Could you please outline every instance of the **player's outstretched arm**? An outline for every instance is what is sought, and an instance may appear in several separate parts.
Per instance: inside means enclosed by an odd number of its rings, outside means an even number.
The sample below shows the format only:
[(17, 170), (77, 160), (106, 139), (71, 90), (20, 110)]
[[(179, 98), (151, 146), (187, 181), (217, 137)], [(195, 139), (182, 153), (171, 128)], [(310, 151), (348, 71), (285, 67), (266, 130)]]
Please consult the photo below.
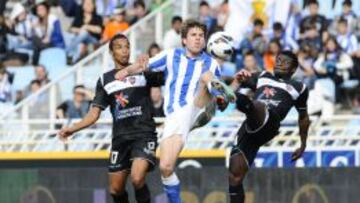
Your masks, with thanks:
[(85, 117), (80, 121), (74, 124), (73, 126), (69, 127), (65, 127), (59, 131), (58, 135), (60, 136), (60, 139), (65, 140), (74, 133), (75, 133), (81, 130), (90, 126), (96, 122), (100, 116), (101, 112), (101, 109), (98, 107), (93, 105)]
[(115, 78), (119, 80), (123, 80), (128, 76), (133, 75), (146, 71), (149, 61), (149, 57), (146, 55), (140, 55), (136, 62), (123, 69), (122, 69), (116, 73)]
[(292, 157), (292, 161), (294, 161), (300, 158), (304, 152), (306, 148), (307, 139), (308, 135), (309, 125), (310, 127), (310, 121), (309, 116), (306, 110), (302, 111), (299, 111), (299, 117), (298, 121), (299, 127), (299, 132), (301, 140), (301, 146), (293, 153)]

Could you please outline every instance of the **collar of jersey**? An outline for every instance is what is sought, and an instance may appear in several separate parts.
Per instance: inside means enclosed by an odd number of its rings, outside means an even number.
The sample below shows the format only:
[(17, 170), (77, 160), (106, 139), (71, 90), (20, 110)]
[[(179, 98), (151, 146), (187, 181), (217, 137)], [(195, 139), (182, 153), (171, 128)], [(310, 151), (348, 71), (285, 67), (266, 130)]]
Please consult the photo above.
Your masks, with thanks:
[(180, 48), (181, 54), (184, 55), (187, 59), (192, 60), (201, 60), (205, 58), (206, 54), (206, 52), (204, 51), (200, 52), (202, 53), (197, 56), (198, 57), (191, 58), (186, 55), (186, 49), (184, 48)]

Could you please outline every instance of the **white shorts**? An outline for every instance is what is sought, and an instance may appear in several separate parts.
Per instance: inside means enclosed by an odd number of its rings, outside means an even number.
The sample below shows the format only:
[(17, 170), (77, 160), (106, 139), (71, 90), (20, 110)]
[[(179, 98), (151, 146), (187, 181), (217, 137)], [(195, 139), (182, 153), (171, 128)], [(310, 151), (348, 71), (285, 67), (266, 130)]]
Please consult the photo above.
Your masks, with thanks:
[(164, 126), (163, 133), (160, 139), (160, 142), (164, 139), (174, 135), (181, 135), (185, 144), (186, 141), (191, 128), (200, 114), (201, 112), (201, 108), (197, 107), (193, 104), (189, 104), (173, 112), (169, 115), (167, 115), (164, 122)]

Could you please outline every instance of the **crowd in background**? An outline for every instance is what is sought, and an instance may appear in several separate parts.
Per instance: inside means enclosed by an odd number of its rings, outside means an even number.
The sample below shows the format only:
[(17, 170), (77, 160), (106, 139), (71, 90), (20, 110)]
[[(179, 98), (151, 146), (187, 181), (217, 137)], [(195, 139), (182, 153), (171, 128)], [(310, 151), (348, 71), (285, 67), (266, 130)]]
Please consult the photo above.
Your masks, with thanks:
[[(234, 55), (227, 61), (219, 60), (222, 70), (222, 76), (226, 81), (230, 81), (235, 72), (243, 68), (253, 72), (266, 70), (271, 72), (274, 68), (276, 55), (282, 50), (291, 50), (298, 55), (300, 66), (294, 77), (304, 82), (310, 88), (309, 105), (309, 111), (314, 114), (321, 113), (330, 116), (335, 113), (338, 108), (348, 107), (353, 113), (360, 113), (360, 96), (359, 92), (360, 70), (359, 60), (360, 56), (359, 42), (360, 38), (360, 18), (354, 13), (351, 0), (343, 0), (342, 5), (342, 11), (335, 18), (329, 19), (319, 12), (319, 2), (315, 0), (307, 0), (304, 9), (296, 1), (292, 1), (287, 25), (275, 21), (269, 28), (265, 27), (266, 22), (259, 18), (252, 19), (249, 23), (247, 34), (239, 44), (235, 45), (236, 49)], [(103, 0), (64, 0), (60, 2), (39, 0), (33, 1), (28, 0), (28, 7), (21, 4), (15, 4), (8, 17), (0, 16), (0, 41), (6, 43), (1, 43), (0, 50), (0, 58), (3, 60), (29, 52), (23, 50), (33, 51), (30, 61), (36, 66), (42, 50), (51, 47), (57, 47), (65, 50), (70, 64), (74, 63), (86, 55), (89, 51), (105, 43), (118, 32), (123, 32), (164, 1), (150, 1), (108, 0), (106, 5)], [(208, 36), (217, 31), (223, 30), (230, 16), (228, 1), (210, 1), (200, 1), (198, 8), (198, 20), (204, 23), (208, 29)], [(91, 96), (83, 86), (76, 86), (74, 90), (74, 100), (62, 103), (58, 108), (57, 117), (82, 117), (84, 109), (89, 106), (87, 101), (91, 100)], [(174, 16), (171, 21), (171, 29), (165, 32), (162, 44), (152, 43), (148, 50), (148, 54), (152, 56), (164, 49), (169, 49), (181, 46), (180, 30), (183, 20), (180, 16)], [(48, 11), (51, 4), (62, 6), (63, 12), (68, 16), (72, 16), (73, 20), (68, 32), (71, 40), (66, 41), (63, 35), (62, 26), (58, 17)], [(0, 68), (0, 101), (8, 100), (9, 95), (8, 90), (11, 83), (12, 77), (5, 69)], [(153, 88), (151, 93), (156, 111), (156, 116), (163, 116), (161, 88)], [(34, 89), (44, 83), (36, 79), (32, 83)]]
[[(65, 50), (70, 64), (76, 63), (90, 51), (105, 43), (118, 32), (123, 32), (130, 26), (149, 13), (150, 9), (163, 1), (143, 1), (139, 0), (135, 1), (127, 0), (120, 1), (116, 0), (102, 1), (104, 0), (64, 0), (60, 1), (40, 0), (28, 0), (13, 4), (10, 12), (6, 15), (0, 13), (0, 39), (1, 43), (0, 52), (0, 58), (4, 61), (11, 61), (11, 59), (18, 59), (25, 63), (30, 62), (35, 65), (38, 64), (40, 52), (47, 48), (59, 48)], [(72, 22), (69, 28), (64, 28), (56, 11), (57, 8), (61, 8), (61, 13), (67, 17), (72, 18)], [(8, 1), (1, 1), (4, 4)]]

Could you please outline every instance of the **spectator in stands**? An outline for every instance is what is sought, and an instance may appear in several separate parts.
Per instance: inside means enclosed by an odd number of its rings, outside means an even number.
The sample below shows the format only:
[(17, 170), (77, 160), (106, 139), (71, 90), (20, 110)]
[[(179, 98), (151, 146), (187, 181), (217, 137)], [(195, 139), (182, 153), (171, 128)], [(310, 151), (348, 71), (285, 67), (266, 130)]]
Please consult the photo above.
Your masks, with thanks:
[(12, 50), (13, 51), (20, 48), (27, 49), (31, 50), (33, 48), (32, 41), (33, 36), (34, 38), (33, 31), (33, 26), (36, 22), (37, 20), (35, 16), (30, 13), (27, 12), (25, 8), (21, 3), (16, 3), (18, 4), (15, 4), (10, 15), (10, 27), (13, 31), (7, 35), (8, 46), (8, 50)]
[(323, 78), (329, 78), (333, 79), (336, 83), (340, 82), (349, 78), (349, 71), (353, 66), (353, 62), (350, 56), (343, 51), (338, 43), (334, 37), (330, 37), (326, 42), (324, 52), (320, 54), (314, 65), (316, 71), (319, 76)]
[(252, 32), (248, 34), (246, 38), (241, 42), (240, 46), (240, 50), (243, 54), (244, 53), (251, 50), (254, 51), (257, 61), (257, 63), (261, 65), (263, 64), (263, 60), (262, 58), (265, 51), (267, 47), (267, 40), (263, 34), (263, 30), (264, 24), (262, 20), (260, 19), (255, 19), (253, 24), (253, 28)]
[(142, 18), (148, 14), (148, 10), (147, 12), (145, 4), (143, 1), (139, 0), (135, 2), (134, 3), (134, 15), (135, 15), (130, 21), (130, 25), (131, 25), (135, 23)]
[(359, 50), (358, 46), (358, 42), (356, 37), (350, 30), (349, 32), (348, 23), (347, 19), (341, 18), (338, 20), (337, 31), (337, 38), (336, 36), (337, 41), (343, 50), (348, 54), (352, 56), (355, 56), (357, 51)]
[(276, 56), (280, 53), (281, 49), (281, 45), (279, 41), (280, 40), (274, 39), (272, 40), (271, 40), (268, 46), (268, 50), (265, 52), (264, 57), (264, 66), (265, 70), (270, 71), (268, 72), (273, 72), (273, 70), (275, 66), (275, 60)]
[(349, 79), (350, 71), (353, 66), (353, 62), (350, 56), (344, 52), (343, 52), (341, 48), (334, 37), (330, 37), (326, 42), (324, 52), (320, 54), (314, 65), (315, 70), (319, 79), (315, 81), (315, 85), (314, 90), (322, 93), (319, 95), (325, 95), (328, 100), (334, 103), (339, 96), (339, 85), (344, 81)]
[(244, 54), (244, 65), (243, 69), (244, 69), (250, 72), (250, 73), (254, 73), (259, 72), (263, 70), (263, 68), (262, 68), (258, 65), (254, 54), (253, 51), (249, 51)]
[(69, 31), (75, 35), (69, 46), (67, 50), (68, 54), (71, 58), (73, 63), (77, 62), (81, 57), (85, 56), (87, 51), (88, 45), (92, 45), (97, 46), (100, 41), (102, 30), (102, 18), (96, 14), (95, 10), (95, 6), (92, 0), (83, 0), (83, 4), (81, 12), (75, 16), (74, 20)]
[(206, 25), (208, 33), (209, 34), (210, 34), (215, 30), (217, 23), (216, 18), (214, 18), (211, 14), (211, 9), (207, 1), (201, 1), (199, 7), (199, 21)]
[(228, 0), (224, 0), (220, 6), (217, 16), (217, 26), (222, 29), (224, 29), (225, 25), (226, 24), (230, 14), (229, 9), (229, 7)]
[(304, 33), (308, 25), (311, 24), (315, 23), (317, 31), (321, 36), (323, 32), (327, 30), (328, 25), (328, 21), (327, 20), (324, 16), (319, 14), (319, 4), (317, 0), (309, 0), (308, 2), (309, 16), (307, 16), (301, 20), (300, 25), (300, 33)]
[(312, 24), (307, 25), (305, 29), (305, 31), (302, 37), (303, 38), (299, 40), (300, 49), (305, 46), (309, 46), (313, 49), (316, 49), (317, 52), (320, 52), (322, 49), (322, 38), (320, 34), (317, 30), (316, 25), (315, 23), (310, 23)]
[(37, 66), (40, 54), (43, 49), (51, 47), (65, 48), (65, 44), (62, 33), (61, 26), (59, 19), (54, 15), (50, 13), (50, 6), (46, 0), (37, 0), (35, 8), (36, 9), (36, 13), (38, 20), (33, 26), (35, 34), (33, 38), (33, 45), (34, 49), (33, 60), (33, 64)]
[(40, 91), (41, 86), (41, 82), (38, 80), (35, 79), (31, 81), (30, 84), (30, 91), (31, 93), (29, 94), (36, 93), (39, 89)]
[[(34, 99), (30, 101), (29, 106), (30, 104), (29, 113), (30, 118), (43, 118), (41, 119), (48, 118), (49, 116), (49, 94), (47, 93), (43, 93), (33, 98)], [(33, 94), (39, 91), (41, 87), (41, 83), (40, 81), (35, 79), (36, 80), (32, 80), (30, 84), (30, 94)]]
[(0, 103), (7, 103), (11, 102), (11, 90), (12, 90), (11, 86), (12, 80), (12, 76), (5, 70), (7, 69), (0, 64)]
[(164, 50), (168, 50), (168, 49), (180, 47), (182, 46), (180, 32), (182, 24), (182, 18), (179, 16), (174, 16), (172, 19), (171, 24), (172, 28), (168, 31), (166, 33), (164, 37), (163, 44), (163, 46)]
[(165, 115), (163, 109), (163, 105), (164, 103), (162, 94), (161, 89), (160, 87), (152, 87), (151, 90), (151, 99), (153, 103), (154, 113), (153, 111), (154, 115), (152, 116), (157, 117), (165, 117)]
[(159, 45), (155, 43), (153, 43), (149, 46), (148, 50), (148, 54), (150, 58), (161, 52), (161, 49)]
[(348, 24), (349, 30), (350, 32), (354, 32), (356, 28), (357, 27), (358, 27), (357, 23), (359, 23), (359, 19), (358, 21), (357, 16), (355, 13), (352, 9), (352, 1), (350, 0), (344, 0), (342, 4), (342, 12), (340, 16), (338, 16), (336, 20), (340, 20), (341, 18), (346, 20)]
[(285, 30), (283, 26), (280, 22), (276, 22), (273, 24), (273, 28), (272, 33), (269, 38), (271, 39), (275, 39), (279, 41), (283, 50), (291, 50), (295, 52), (297, 52), (298, 48), (299, 48), (297, 42), (292, 38), (288, 35), (285, 34)]
[(302, 19), (301, 8), (297, 1), (292, 1), (290, 5), (290, 10), (288, 23), (286, 25), (286, 35), (292, 39), (297, 41), (300, 37), (300, 23)]
[(105, 24), (104, 33), (103, 31), (101, 43), (104, 43), (110, 40), (112, 37), (118, 33), (123, 32), (129, 28), (129, 25), (127, 21), (126, 20), (126, 13), (124, 8), (120, 7), (119, 7), (114, 10), (114, 13), (109, 22)]
[(94, 0), (95, 4), (96, 10), (97, 15), (102, 16), (104, 18), (106, 18), (108, 16), (114, 15), (114, 13), (117, 8), (118, 5), (119, 7), (119, 0)]
[(34, 67), (35, 75), (35, 79), (39, 81), (40, 81), (40, 83), (41, 87), (49, 83), (50, 81), (50, 79), (48, 77), (48, 73), (46, 69), (43, 65), (39, 65)]
[(294, 77), (300, 80), (304, 83), (306, 84), (310, 91), (314, 86), (314, 83), (317, 77), (316, 76), (314, 68), (314, 64), (318, 56), (318, 53), (316, 49), (311, 49), (313, 48), (309, 45), (305, 45), (299, 50), (298, 55), (298, 57), (299, 67), (294, 75)]
[(68, 100), (59, 105), (56, 113), (58, 118), (62, 119), (65, 118), (74, 119), (79, 118), (83, 118), (86, 114), (87, 113), (90, 106), (90, 101), (91, 101), (93, 97), (93, 93), (85, 88), (83, 85), (78, 85), (74, 87), (73, 91), (74, 95), (73, 100)]

